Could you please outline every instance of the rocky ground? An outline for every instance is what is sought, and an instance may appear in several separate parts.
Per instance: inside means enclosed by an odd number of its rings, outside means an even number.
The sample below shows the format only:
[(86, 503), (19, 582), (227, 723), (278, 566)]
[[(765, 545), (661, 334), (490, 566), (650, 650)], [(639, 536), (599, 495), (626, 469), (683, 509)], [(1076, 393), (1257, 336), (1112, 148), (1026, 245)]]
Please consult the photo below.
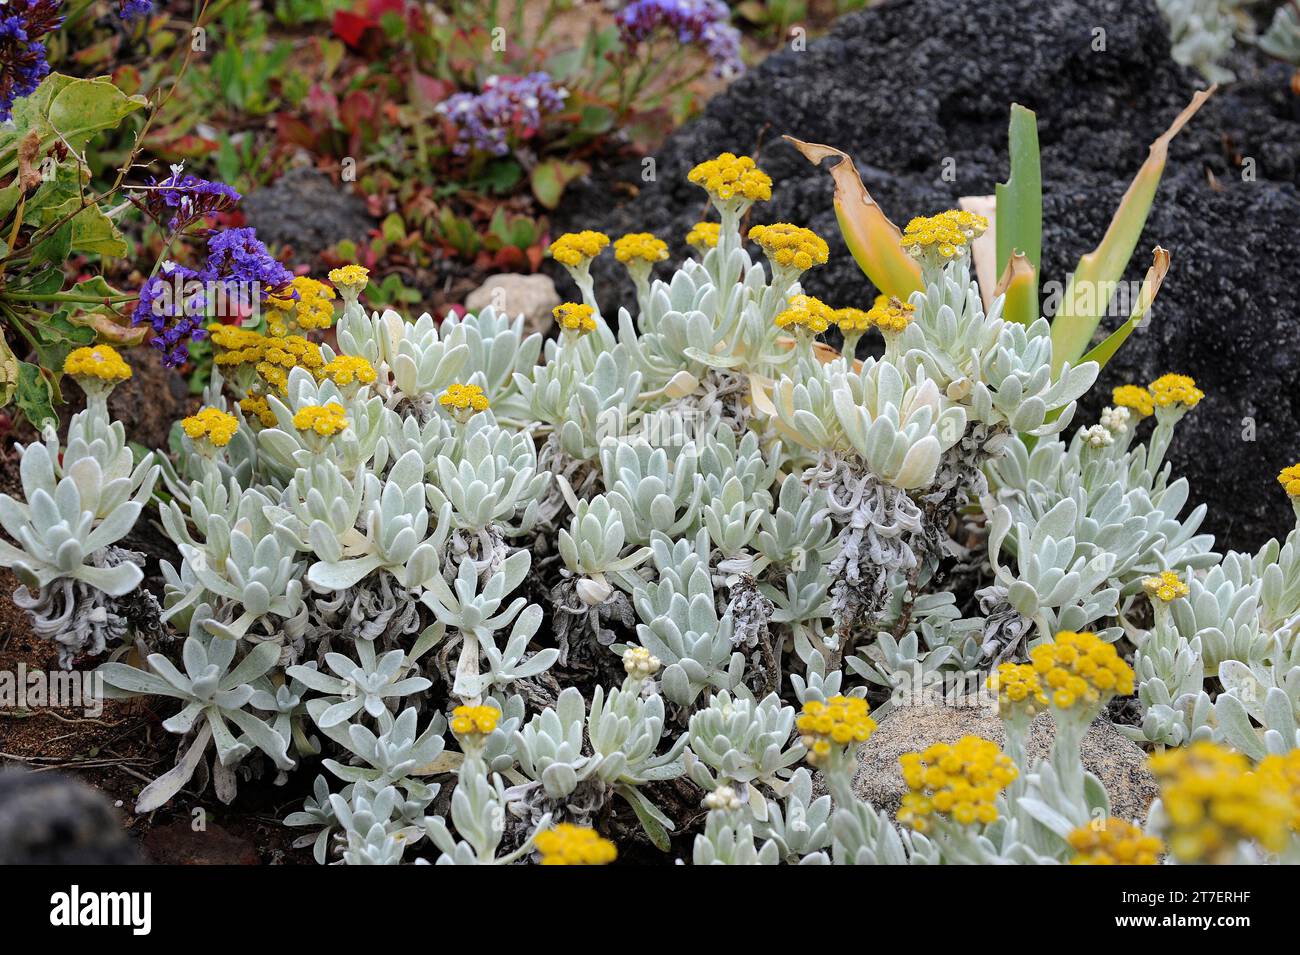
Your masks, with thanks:
[[(809, 275), (808, 290), (835, 305), (863, 304), (875, 293), (838, 240), (830, 179), (780, 139), (782, 134), (838, 146), (853, 156), (869, 190), (896, 222), (951, 206), (963, 195), (987, 195), (1007, 176), (1006, 139), (1009, 104), (1019, 102), (1038, 112), (1045, 189), (1044, 280), (1062, 282), (1081, 254), (1095, 246), (1150, 145), (1204, 83), (1169, 59), (1168, 38), (1152, 0), (1003, 0), (955, 5), (945, 0), (892, 0), (840, 20), (829, 36), (772, 56), (710, 103), (704, 114), (675, 133), (656, 156), (656, 181), (640, 182), (638, 163), (578, 185), (562, 212), (565, 227), (654, 232), (674, 242), (674, 262), (684, 254), (683, 235), (707, 211), (703, 193), (685, 180), (691, 165), (725, 150), (753, 153), (776, 182), (774, 199), (753, 211), (753, 222), (790, 221), (813, 228), (832, 242), (831, 263)], [(1164, 179), (1127, 279), (1140, 280), (1157, 242), (1171, 251), (1173, 264), (1150, 322), (1106, 369), (1085, 416), (1095, 414), (1114, 384), (1148, 381), (1169, 370), (1192, 374), (1209, 397), (1183, 424), (1172, 454), (1175, 472), (1188, 475), (1194, 498), (1210, 505), (1206, 525), (1224, 546), (1250, 550), (1289, 529), (1293, 517), (1274, 480), (1279, 469), (1300, 457), (1300, 395), (1294, 387), (1300, 356), (1291, 314), (1297, 268), (1292, 255), (1300, 221), (1300, 98), (1290, 91), (1288, 69), (1256, 60), (1245, 50), (1232, 65), (1242, 79), (1219, 92), (1174, 142)], [(626, 300), (631, 291), (610, 261), (604, 261), (602, 303)], [(632, 202), (610, 209), (610, 178), (636, 182), (640, 192)]]

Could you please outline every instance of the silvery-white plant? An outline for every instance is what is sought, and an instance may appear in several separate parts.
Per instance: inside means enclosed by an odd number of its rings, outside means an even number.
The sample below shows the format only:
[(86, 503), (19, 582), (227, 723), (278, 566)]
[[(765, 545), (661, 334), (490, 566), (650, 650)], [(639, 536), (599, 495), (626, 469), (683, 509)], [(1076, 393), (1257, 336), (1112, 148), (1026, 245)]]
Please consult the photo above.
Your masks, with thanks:
[[(1078, 757), (1082, 722), (1057, 717), (1057, 745), (1045, 761), (1024, 758), (1024, 725), (1003, 714), (1020, 777), (994, 800), (996, 821), (920, 832), (901, 826), (854, 788), (856, 742), (816, 751), (795, 710), (870, 701), (877, 720), (903, 699), (1025, 655), (1063, 630), (1094, 631), (1134, 659), (1136, 720), (1122, 731), (1151, 748), (1215, 740), (1258, 760), (1300, 744), (1300, 531), (1251, 555), (1215, 553), (1189, 488), (1165, 459), (1185, 407), (1161, 403), (1145, 440), (1127, 406), (1076, 428), (1076, 404), (1098, 375), (1092, 361), (1055, 371), (1048, 323), (1006, 321), (1001, 297), (981, 295), (966, 250), (924, 264), (902, 328), (886, 330), (883, 358), (837, 355), (782, 319), (806, 269), (747, 251), (739, 225), (752, 197), (713, 195), (720, 222), (716, 245), (659, 279), (648, 261), (631, 267), (636, 307), (602, 314), (587, 256), (565, 256), (587, 310), (547, 342), (495, 308), (442, 321), (366, 311), (348, 280), (334, 339), (319, 356), (366, 372), (341, 386), (324, 371), (295, 366), (277, 388), (241, 367), (237, 390), (266, 409), (248, 414), (214, 373), (203, 402), (238, 426), (221, 444), (177, 432), (182, 461), (162, 467), (161, 526), (181, 558), (161, 562), (161, 614), (141, 585), (143, 559), (121, 547), (151, 498), (158, 469), (148, 456), (137, 462), (101, 399), (73, 420), (62, 458), (53, 432), (22, 450), (23, 502), (0, 497), (0, 563), (17, 570), (38, 632), (61, 641), (63, 660), (129, 641), (149, 669), (113, 660), (103, 671), (113, 693), (174, 698), (180, 710), (163, 724), (182, 737), (178, 765), (143, 792), (140, 806), (156, 809), (196, 776), (232, 799), (237, 776), (273, 770), (279, 783), (300, 759), (320, 757), (324, 772), (289, 823), (323, 864), (509, 864), (532, 858), (539, 831), (556, 822), (638, 827), (658, 849), (685, 851), (697, 864), (1064, 863), (1072, 857), (1068, 834), (1111, 806)], [(323, 432), (293, 424), (303, 410), (335, 404)], [(1156, 603), (1147, 580), (1168, 571), (1183, 585)], [(218, 754), (208, 774), (197, 772), (211, 744)]]

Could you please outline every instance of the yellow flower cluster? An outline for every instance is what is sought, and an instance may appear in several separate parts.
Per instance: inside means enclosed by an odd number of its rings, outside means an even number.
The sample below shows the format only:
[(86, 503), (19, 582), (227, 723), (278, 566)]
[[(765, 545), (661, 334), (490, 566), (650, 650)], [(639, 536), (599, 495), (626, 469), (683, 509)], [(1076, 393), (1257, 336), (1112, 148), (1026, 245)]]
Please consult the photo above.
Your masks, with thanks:
[(355, 383), (366, 385), (374, 383), (377, 378), (377, 373), (369, 361), (363, 357), (340, 355), (331, 360), (320, 369), (318, 377), (323, 380), (327, 379), (342, 387)]
[(833, 747), (865, 742), (878, 725), (870, 716), (868, 703), (862, 699), (838, 695), (829, 698), (824, 702), (810, 700), (805, 703), (796, 721), (796, 727), (801, 735), (801, 741), (808, 751), (808, 761), (814, 765), (824, 762), (831, 753)]
[(1018, 709), (1031, 716), (1047, 707), (1048, 701), (1037, 672), (1032, 665), (1007, 662), (1000, 665), (995, 673), (989, 676), (986, 683), (989, 690), (997, 693), (1000, 712), (1005, 714)]
[(554, 259), (564, 265), (575, 268), (597, 256), (611, 241), (604, 233), (588, 230), (580, 232), (563, 234), (550, 245), (549, 250)]
[(925, 250), (935, 250), (944, 260), (956, 258), (969, 243), (982, 234), (989, 226), (985, 217), (963, 210), (949, 210), (930, 217), (915, 217), (907, 224), (900, 245), (917, 255)]
[(1278, 789), (1289, 794), (1292, 812), (1291, 827), (1293, 831), (1300, 831), (1300, 749), (1294, 749), (1285, 755), (1275, 754), (1268, 755), (1259, 763), (1257, 771)]
[(912, 304), (891, 296), (879, 295), (867, 315), (868, 319), (884, 333), (889, 334), (901, 333), (914, 318), (915, 308)]
[(1112, 392), (1112, 401), (1116, 406), (1128, 408), (1135, 413), (1138, 418), (1146, 417), (1152, 414), (1154, 410), (1154, 400), (1149, 390), (1136, 385), (1129, 384), (1115, 387)]
[(1181, 597), (1186, 597), (1190, 592), (1189, 588), (1179, 577), (1175, 572), (1167, 570), (1157, 575), (1146, 578), (1143, 582), (1144, 589), (1147, 594), (1165, 603), (1169, 603)]
[(253, 395), (240, 400), (239, 405), (244, 414), (248, 416), (256, 416), (263, 427), (271, 428), (276, 426), (277, 419), (264, 396)]
[(1289, 497), (1300, 499), (1300, 463), (1283, 468), (1278, 476), (1278, 480)]
[(961, 825), (995, 822), (998, 817), (996, 799), (999, 792), (1017, 778), (1018, 771), (1013, 761), (994, 742), (975, 736), (965, 736), (955, 744), (937, 743), (920, 752), (906, 753), (899, 757), (903, 778), (910, 791), (904, 795), (897, 820), (919, 832), (926, 832), (930, 825), (929, 816), (936, 814), (949, 818)]
[(757, 225), (750, 229), (748, 238), (760, 246), (776, 266), (791, 267), (803, 271), (828, 262), (829, 248), (825, 240), (811, 230), (788, 223), (777, 223), (769, 225)]
[(81, 347), (70, 352), (64, 361), (63, 373), (75, 376), (98, 379), (105, 382), (118, 382), (128, 379), (132, 376), (132, 370), (115, 349), (108, 345), (99, 345), (91, 347)]
[(697, 222), (686, 235), (686, 243), (699, 249), (715, 248), (719, 242), (720, 224), (711, 222)]
[(1051, 703), (1061, 709), (1069, 709), (1080, 703), (1094, 705), (1114, 695), (1128, 695), (1134, 692), (1134, 671), (1118, 654), (1113, 646), (1099, 639), (1094, 633), (1057, 632), (1054, 642), (1034, 647), (1030, 653), (1033, 668), (1051, 695)]
[(490, 404), (488, 399), (480, 386), (471, 384), (467, 385), (457, 383), (449, 386), (438, 399), (441, 405), (455, 411), (481, 412), (489, 408)]
[(333, 302), (336, 297), (334, 290), (323, 283), (306, 276), (300, 276), (291, 281), (290, 288), (298, 293), (298, 299), (270, 297), (267, 301), (270, 312), (268, 319), (268, 329), (273, 336), (282, 337), (289, 333), (288, 323), (290, 319), (300, 330), (329, 328), (334, 318)]
[(833, 319), (842, 331), (848, 333), (860, 333), (872, 326), (872, 320), (868, 311), (852, 307), (834, 309)]
[(635, 260), (650, 263), (666, 260), (669, 256), (667, 244), (650, 233), (634, 233), (625, 235), (614, 242), (615, 257), (620, 263), (628, 264)]
[(238, 419), (233, 415), (213, 407), (206, 407), (194, 415), (184, 418), (181, 423), (184, 432), (192, 440), (207, 439), (214, 447), (226, 447), (238, 429)]
[(696, 165), (688, 175), (689, 181), (707, 190), (712, 197), (724, 202), (737, 198), (752, 202), (770, 200), (772, 182), (769, 176), (756, 166), (755, 160), (748, 156), (739, 156), (726, 152), (711, 160)]
[(267, 336), (252, 330), (233, 325), (214, 323), (209, 326), (210, 337), (215, 349), (214, 362), (221, 368), (235, 368), (239, 366), (252, 365), (261, 379), (283, 394), (285, 390), (289, 371), (295, 367), (304, 367), (318, 377), (325, 363), (318, 346), (302, 336)]
[(597, 327), (592, 306), (584, 303), (570, 303), (561, 304), (553, 309), (553, 314), (563, 331), (570, 332), (575, 332), (580, 335), (594, 331)]
[(295, 413), (292, 420), (294, 427), (301, 431), (312, 431), (322, 436), (330, 436), (342, 432), (349, 426), (344, 407), (335, 401), (323, 406), (306, 406)]
[(338, 289), (346, 294), (359, 294), (368, 284), (369, 270), (361, 265), (351, 264), (331, 270), (328, 274), (328, 278)]
[(1155, 405), (1161, 407), (1169, 407), (1179, 403), (1189, 408), (1194, 408), (1204, 397), (1204, 393), (1196, 387), (1194, 379), (1186, 375), (1166, 374), (1150, 384), (1149, 389)]
[(281, 338), (267, 338), (262, 358), (255, 366), (258, 376), (282, 394), (286, 392), (288, 372), (296, 367), (303, 367), (317, 376), (325, 363), (318, 346), (302, 336), (292, 335)]
[(458, 736), (485, 736), (492, 733), (497, 727), (501, 714), (500, 710), (495, 707), (487, 705), (461, 705), (454, 708), (450, 725), (453, 732)]
[(774, 318), (775, 325), (781, 328), (792, 326), (806, 329), (814, 333), (825, 332), (835, 317), (834, 310), (817, 298), (799, 293), (789, 299), (789, 307)]
[(1223, 861), (1241, 841), (1254, 841), (1271, 851), (1282, 850), (1295, 817), (1294, 797), (1275, 770), (1251, 772), (1247, 757), (1206, 740), (1151, 756), (1149, 766), (1161, 786), (1161, 801), (1171, 829), (1166, 835), (1172, 852), (1181, 862)]
[(1071, 860), (1071, 865), (1157, 865), (1164, 846), (1159, 837), (1147, 835), (1138, 827), (1120, 818), (1107, 817), (1099, 827), (1088, 825), (1077, 828), (1068, 835), (1068, 842), (1076, 853)]
[(541, 865), (602, 865), (611, 863), (616, 859), (617, 853), (614, 843), (602, 837), (592, 829), (568, 823), (559, 823), (552, 828), (537, 834), (535, 844), (541, 856)]

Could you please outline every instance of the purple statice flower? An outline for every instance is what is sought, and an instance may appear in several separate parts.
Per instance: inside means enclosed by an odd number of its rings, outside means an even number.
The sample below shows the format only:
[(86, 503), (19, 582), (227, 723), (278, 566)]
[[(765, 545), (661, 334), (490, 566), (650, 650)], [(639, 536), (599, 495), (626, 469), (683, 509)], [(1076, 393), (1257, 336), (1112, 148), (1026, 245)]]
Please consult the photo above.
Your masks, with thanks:
[(208, 239), (208, 256), (203, 269), (194, 270), (172, 262), (164, 262), (158, 273), (143, 284), (131, 320), (133, 325), (149, 324), (155, 333), (149, 342), (163, 353), (164, 365), (181, 366), (189, 359), (188, 343), (206, 338), (206, 326), (210, 320), (251, 314), (270, 297), (297, 299), (298, 293), (289, 286), (294, 276), (270, 254), (251, 227), (213, 232)]
[(252, 228), (235, 228), (213, 233), (208, 240), (208, 257), (205, 271), (217, 282), (238, 286), (240, 293), (238, 301), (264, 300), (269, 294), (280, 298), (297, 297), (288, 287), (295, 276), (271, 255)]
[(224, 183), (206, 180), (183, 173), (182, 165), (173, 165), (171, 176), (157, 182), (150, 180), (150, 187), (143, 202), (144, 211), (156, 221), (173, 231), (179, 231), (216, 213), (229, 210), (241, 199), (240, 194)]
[(189, 359), (188, 343), (206, 337), (205, 323), (207, 312), (207, 288), (210, 276), (169, 261), (162, 263), (159, 272), (146, 281), (140, 290), (139, 299), (131, 317), (132, 325), (149, 324), (155, 332), (149, 343), (162, 352), (164, 365), (177, 368)]
[(119, 0), (119, 15), (122, 20), (129, 21), (148, 16), (153, 13), (154, 7), (153, 0)]
[(494, 76), (487, 79), (481, 92), (476, 94), (466, 92), (456, 93), (438, 106), (438, 110), (449, 118), (457, 128), (457, 137), (452, 153), (463, 156), (475, 151), (501, 156), (509, 154), (511, 138), (526, 139), (535, 136), (541, 126), (543, 115), (561, 110), (569, 93), (562, 87), (557, 87), (546, 72), (535, 72), (523, 77)]
[(729, 23), (729, 10), (723, 0), (633, 0), (616, 17), (623, 44), (633, 50), (660, 30), (672, 32), (680, 44), (700, 44), (714, 64), (714, 73), (719, 76), (734, 76), (743, 71), (739, 31)]
[(40, 39), (57, 28), (64, 22), (59, 12), (63, 0), (8, 0), (0, 4), (0, 123), (11, 119), (14, 101), (32, 94), (49, 72), (45, 45)]

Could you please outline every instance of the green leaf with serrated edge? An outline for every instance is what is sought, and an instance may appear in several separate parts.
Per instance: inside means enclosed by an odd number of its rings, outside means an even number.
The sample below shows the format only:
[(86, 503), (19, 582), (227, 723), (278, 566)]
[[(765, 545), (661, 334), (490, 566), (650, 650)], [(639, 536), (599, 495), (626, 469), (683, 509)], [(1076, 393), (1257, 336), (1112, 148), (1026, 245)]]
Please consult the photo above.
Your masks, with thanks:
[(54, 386), (43, 369), (31, 363), (20, 361), (18, 382), (14, 398), (14, 402), (28, 420), (39, 430), (45, 421), (52, 419), (57, 420), (53, 405), (56, 392)]

